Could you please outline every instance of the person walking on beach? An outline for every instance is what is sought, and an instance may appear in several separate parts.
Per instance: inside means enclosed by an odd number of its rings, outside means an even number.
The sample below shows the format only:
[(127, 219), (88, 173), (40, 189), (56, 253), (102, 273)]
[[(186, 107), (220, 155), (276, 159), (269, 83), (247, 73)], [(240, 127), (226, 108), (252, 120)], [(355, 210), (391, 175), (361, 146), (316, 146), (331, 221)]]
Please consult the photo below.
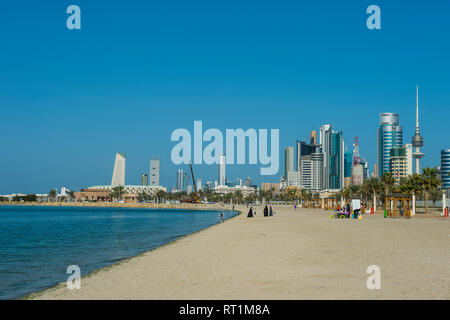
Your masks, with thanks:
[(271, 203), (270, 207), (269, 216), (273, 216), (273, 207)]
[(224, 218), (223, 211), (220, 211), (219, 216), (219, 221), (222, 222), (224, 221)]
[(268, 209), (267, 205), (266, 205), (263, 212), (264, 212), (264, 216), (267, 217), (268, 215)]
[(252, 208), (251, 206), (250, 209), (248, 213), (248, 216), (246, 217), (253, 217), (253, 213)]

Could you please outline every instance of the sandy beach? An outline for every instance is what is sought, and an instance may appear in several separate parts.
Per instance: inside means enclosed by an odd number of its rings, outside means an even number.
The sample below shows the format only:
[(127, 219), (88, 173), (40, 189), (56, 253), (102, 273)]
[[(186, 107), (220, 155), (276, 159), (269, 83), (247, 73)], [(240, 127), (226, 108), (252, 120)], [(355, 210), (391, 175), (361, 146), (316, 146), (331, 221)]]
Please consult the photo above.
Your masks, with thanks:
[[(232, 219), (108, 268), (100, 270), (82, 278), (80, 290), (69, 290), (63, 284), (28, 297), (34, 299), (450, 299), (450, 222), (437, 218), (415, 217), (411, 219), (384, 219), (382, 215), (365, 215), (363, 220), (343, 220), (329, 219), (329, 213), (319, 209), (276, 208), (276, 217), (263, 217), (262, 208), (258, 206), (256, 218), (246, 218), (247, 207), (236, 207), (245, 213)], [(369, 275), (365, 272), (370, 265), (378, 265), (381, 270), (381, 290), (368, 290), (366, 284)]]

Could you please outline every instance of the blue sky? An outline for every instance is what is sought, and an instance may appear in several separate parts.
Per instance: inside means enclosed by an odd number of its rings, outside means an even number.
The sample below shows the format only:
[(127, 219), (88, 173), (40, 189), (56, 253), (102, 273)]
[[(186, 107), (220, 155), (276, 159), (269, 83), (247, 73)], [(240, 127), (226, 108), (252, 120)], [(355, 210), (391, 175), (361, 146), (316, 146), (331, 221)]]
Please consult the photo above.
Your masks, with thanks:
[[(371, 169), (376, 161), (376, 132), (380, 112), (399, 112), (406, 142), (410, 142), (415, 126), (415, 85), (420, 85), (421, 125), (425, 143), (423, 165), (439, 166), (441, 149), (450, 147), (449, 123), (450, 113), (450, 2), (437, 0), (431, 4), (421, 1), (95, 1), (18, 1), (0, 3), (0, 193), (25, 192), (47, 192), (51, 188), (63, 186), (76, 189), (91, 185), (110, 183), (115, 152), (127, 152), (127, 184), (138, 184), (140, 174), (148, 171), (150, 157), (159, 156), (162, 162), (161, 183), (166, 186), (174, 186), (177, 167), (170, 162), (171, 134), (175, 128), (193, 129), (193, 120), (202, 120), (204, 128), (280, 128), (280, 164), (284, 147), (305, 138), (322, 124), (332, 122), (335, 128), (343, 131), (346, 144), (350, 146), (355, 136), (359, 137), (361, 155), (368, 159)], [(259, 166), (229, 166), (226, 173), (230, 178), (251, 176), (255, 182), (278, 181), (283, 169), (281, 164), (279, 176), (259, 177)], [(66, 7), (72, 4), (81, 6), (82, 30), (66, 29)], [(381, 30), (367, 30), (365, 9), (373, 3), (381, 7)], [(205, 181), (217, 179), (217, 166), (196, 166), (197, 175)]]

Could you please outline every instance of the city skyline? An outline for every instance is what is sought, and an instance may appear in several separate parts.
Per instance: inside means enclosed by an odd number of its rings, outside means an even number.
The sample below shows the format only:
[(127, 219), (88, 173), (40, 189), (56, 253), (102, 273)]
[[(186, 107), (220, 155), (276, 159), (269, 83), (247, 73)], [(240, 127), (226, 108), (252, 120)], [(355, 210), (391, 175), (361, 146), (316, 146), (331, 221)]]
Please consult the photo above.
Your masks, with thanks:
[[(448, 57), (450, 22), (447, 17), (450, 3), (443, 1), (431, 8), (421, 3), (382, 3), (382, 30), (368, 30), (365, 24), (367, 5), (358, 2), (297, 4), (286, 2), (256, 5), (241, 3), (206, 4), (196, 0), (188, 5), (178, 2), (171, 4), (181, 10), (173, 10), (169, 5), (144, 3), (139, 11), (126, 4), (111, 7), (105, 15), (102, 4), (81, 1), (83, 28), (78, 31), (66, 30), (65, 4), (31, 3), (26, 13), (19, 3), (8, 3), (3, 7), (7, 14), (0, 21), (0, 32), (5, 48), (0, 54), (0, 103), (3, 112), (0, 127), (0, 195), (18, 192), (41, 193), (62, 186), (77, 190), (87, 186), (109, 184), (114, 163), (113, 156), (119, 150), (127, 153), (127, 184), (139, 185), (141, 174), (149, 171), (148, 160), (156, 156), (161, 160), (160, 185), (173, 186), (178, 167), (170, 162), (170, 134), (174, 129), (190, 127), (194, 120), (202, 120), (208, 128), (280, 128), (280, 165), (285, 146), (294, 146), (297, 140), (308, 140), (310, 132), (329, 122), (343, 133), (345, 145), (350, 146), (355, 136), (359, 136), (360, 150), (372, 168), (377, 162), (377, 130), (380, 112), (398, 113), (403, 130), (403, 143), (409, 143), (415, 132), (416, 85), (420, 86), (420, 134), (426, 143), (420, 151), (427, 155), (421, 160), (421, 167), (440, 166), (441, 150), (449, 148), (450, 142), (447, 126), (450, 113), (450, 66)], [(227, 165), (227, 177), (251, 177), (255, 184), (280, 181), (283, 165), (276, 176), (260, 177), (258, 165)], [(195, 175), (206, 181), (217, 177), (217, 166), (194, 166)]]

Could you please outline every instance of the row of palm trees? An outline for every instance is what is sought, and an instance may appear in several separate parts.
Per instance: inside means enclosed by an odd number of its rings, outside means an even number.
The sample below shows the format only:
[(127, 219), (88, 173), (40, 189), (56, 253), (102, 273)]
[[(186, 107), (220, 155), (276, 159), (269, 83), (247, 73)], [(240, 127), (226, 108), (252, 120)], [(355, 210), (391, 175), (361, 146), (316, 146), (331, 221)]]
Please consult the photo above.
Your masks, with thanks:
[(427, 167), (423, 169), (422, 174), (414, 174), (404, 178), (401, 178), (397, 183), (394, 177), (390, 172), (384, 173), (381, 178), (374, 177), (366, 180), (359, 186), (351, 186), (343, 189), (339, 195), (345, 199), (348, 199), (354, 197), (359, 197), (376, 208), (377, 199), (383, 200), (386, 195), (393, 194), (403, 194), (425, 199), (426, 215), (429, 211), (429, 201), (431, 197), (433, 204), (441, 198), (442, 194), (440, 189), (441, 181), (437, 178), (436, 169)]

